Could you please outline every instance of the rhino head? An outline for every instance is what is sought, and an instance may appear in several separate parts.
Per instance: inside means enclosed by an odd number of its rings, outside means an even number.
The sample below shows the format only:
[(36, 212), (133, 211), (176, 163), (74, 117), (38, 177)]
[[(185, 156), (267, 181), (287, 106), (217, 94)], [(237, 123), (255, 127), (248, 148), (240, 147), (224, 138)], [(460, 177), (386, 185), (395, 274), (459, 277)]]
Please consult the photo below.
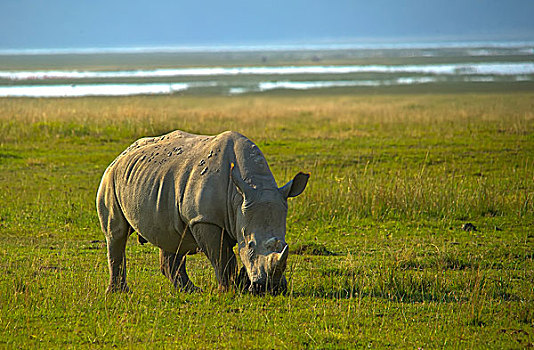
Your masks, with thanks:
[(297, 196), (303, 192), (307, 184), (309, 174), (299, 173), (290, 181), (281, 188), (272, 188), (260, 189), (254, 188), (243, 180), (236, 167), (232, 163), (231, 172), (231, 178), (243, 200), (240, 207), (236, 212), (236, 230), (239, 254), (250, 281), (249, 291), (255, 293), (268, 292), (283, 292), (286, 288), (287, 284), (284, 274), (288, 258), (289, 248), (285, 240), (286, 229), (287, 203), (287, 198)]

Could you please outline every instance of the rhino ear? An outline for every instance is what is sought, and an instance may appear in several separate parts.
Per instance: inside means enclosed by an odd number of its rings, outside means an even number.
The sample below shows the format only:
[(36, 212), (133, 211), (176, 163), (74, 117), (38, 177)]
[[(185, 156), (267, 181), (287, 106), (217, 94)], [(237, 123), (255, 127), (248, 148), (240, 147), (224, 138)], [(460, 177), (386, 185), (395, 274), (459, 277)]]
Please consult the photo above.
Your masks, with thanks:
[(307, 184), (310, 174), (299, 172), (294, 178), (285, 185), (279, 189), (279, 190), (285, 198), (291, 197), (295, 197), (301, 194), (304, 190)]
[(252, 196), (252, 191), (254, 189), (243, 180), (239, 171), (236, 166), (232, 163), (231, 162), (230, 176), (239, 193), (245, 198), (251, 198)]

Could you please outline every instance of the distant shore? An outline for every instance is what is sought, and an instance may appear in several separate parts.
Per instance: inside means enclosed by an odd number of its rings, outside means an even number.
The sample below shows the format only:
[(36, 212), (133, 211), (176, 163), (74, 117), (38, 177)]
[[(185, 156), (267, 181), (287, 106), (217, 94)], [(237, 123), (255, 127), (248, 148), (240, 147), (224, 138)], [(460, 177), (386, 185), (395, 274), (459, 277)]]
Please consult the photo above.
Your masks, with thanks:
[(0, 48), (0, 56), (5, 55), (51, 55), (74, 54), (125, 54), (148, 53), (185, 53), (240, 52), (287, 51), (315, 51), (360, 50), (393, 50), (416, 49), (455, 49), (478, 48), (509, 49), (530, 49), (529, 53), (533, 54), (534, 41), (530, 40), (450, 40), (396, 41), (375, 41), (367, 40), (358, 42), (310, 43), (295, 43), (235, 45), (202, 45), (162, 46), (90, 47), (68, 48)]
[(355, 93), (400, 90), (405, 92), (425, 90), (440, 91), (531, 91), (534, 87), (534, 41), (435, 41), (437, 42), (355, 43), (284, 45), (108, 48), (25, 50), (0, 50), (0, 97), (51, 97), (118, 96), (156, 94), (229, 95), (256, 93), (301, 91), (305, 90)]

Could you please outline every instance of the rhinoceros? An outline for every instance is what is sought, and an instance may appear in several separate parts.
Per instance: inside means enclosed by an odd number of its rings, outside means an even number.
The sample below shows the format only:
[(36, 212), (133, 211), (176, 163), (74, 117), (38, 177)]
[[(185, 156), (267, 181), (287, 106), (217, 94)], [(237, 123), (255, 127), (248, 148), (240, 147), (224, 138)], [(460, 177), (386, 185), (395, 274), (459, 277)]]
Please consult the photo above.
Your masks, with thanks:
[[(190, 280), (186, 271), (186, 256), (201, 251), (206, 255), (215, 271), (219, 290), (225, 291), (234, 287), (238, 281), (245, 290), (257, 293), (268, 291), (274, 293), (283, 292), (288, 285), (284, 275), (288, 254), (286, 239), (287, 199), (303, 193), (310, 175), (300, 172), (284, 186), (279, 188), (260, 149), (246, 137), (236, 132), (227, 131), (215, 136), (194, 135), (179, 130), (160, 136), (139, 139), (119, 155), (104, 172), (97, 194), (96, 205), (101, 227), (106, 237), (110, 279), (107, 292), (127, 291), (125, 250), (128, 237), (135, 231), (143, 239), (160, 248), (160, 264), (162, 273), (171, 281), (176, 289), (187, 292), (200, 290)], [(233, 249), (236, 243), (243, 266), (237, 275), (237, 260)]]

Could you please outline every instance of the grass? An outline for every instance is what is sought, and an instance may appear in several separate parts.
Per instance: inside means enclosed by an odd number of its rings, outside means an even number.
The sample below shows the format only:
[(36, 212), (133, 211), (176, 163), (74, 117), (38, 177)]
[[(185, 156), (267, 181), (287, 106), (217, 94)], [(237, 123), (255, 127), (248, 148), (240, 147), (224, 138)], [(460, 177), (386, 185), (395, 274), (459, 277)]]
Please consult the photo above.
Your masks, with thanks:
[[(4, 272), (0, 280), (0, 347), (83, 347), (274, 348), (524, 348), (534, 345), (534, 234), (534, 95), (530, 92), (478, 94), (398, 94), (392, 95), (304, 94), (227, 97), (157, 96), (118, 98), (46, 99), (0, 99), (0, 265)], [(132, 238), (127, 246), (131, 294), (104, 295), (107, 279), (105, 250), (94, 207), (94, 196), (103, 171), (118, 153), (139, 137), (164, 133), (176, 129), (211, 135), (230, 128), (241, 132), (260, 145), (279, 184), (285, 183), (296, 171), (311, 171), (312, 178), (304, 194), (290, 202), (287, 240), (293, 249), (288, 264), (289, 295), (257, 297), (235, 293), (219, 294), (208, 259), (200, 255), (189, 258), (190, 277), (206, 292), (189, 296), (174, 292), (159, 271), (156, 249), (150, 245), (140, 246)], [(465, 231), (461, 225), (471, 222), (477, 230)]]

